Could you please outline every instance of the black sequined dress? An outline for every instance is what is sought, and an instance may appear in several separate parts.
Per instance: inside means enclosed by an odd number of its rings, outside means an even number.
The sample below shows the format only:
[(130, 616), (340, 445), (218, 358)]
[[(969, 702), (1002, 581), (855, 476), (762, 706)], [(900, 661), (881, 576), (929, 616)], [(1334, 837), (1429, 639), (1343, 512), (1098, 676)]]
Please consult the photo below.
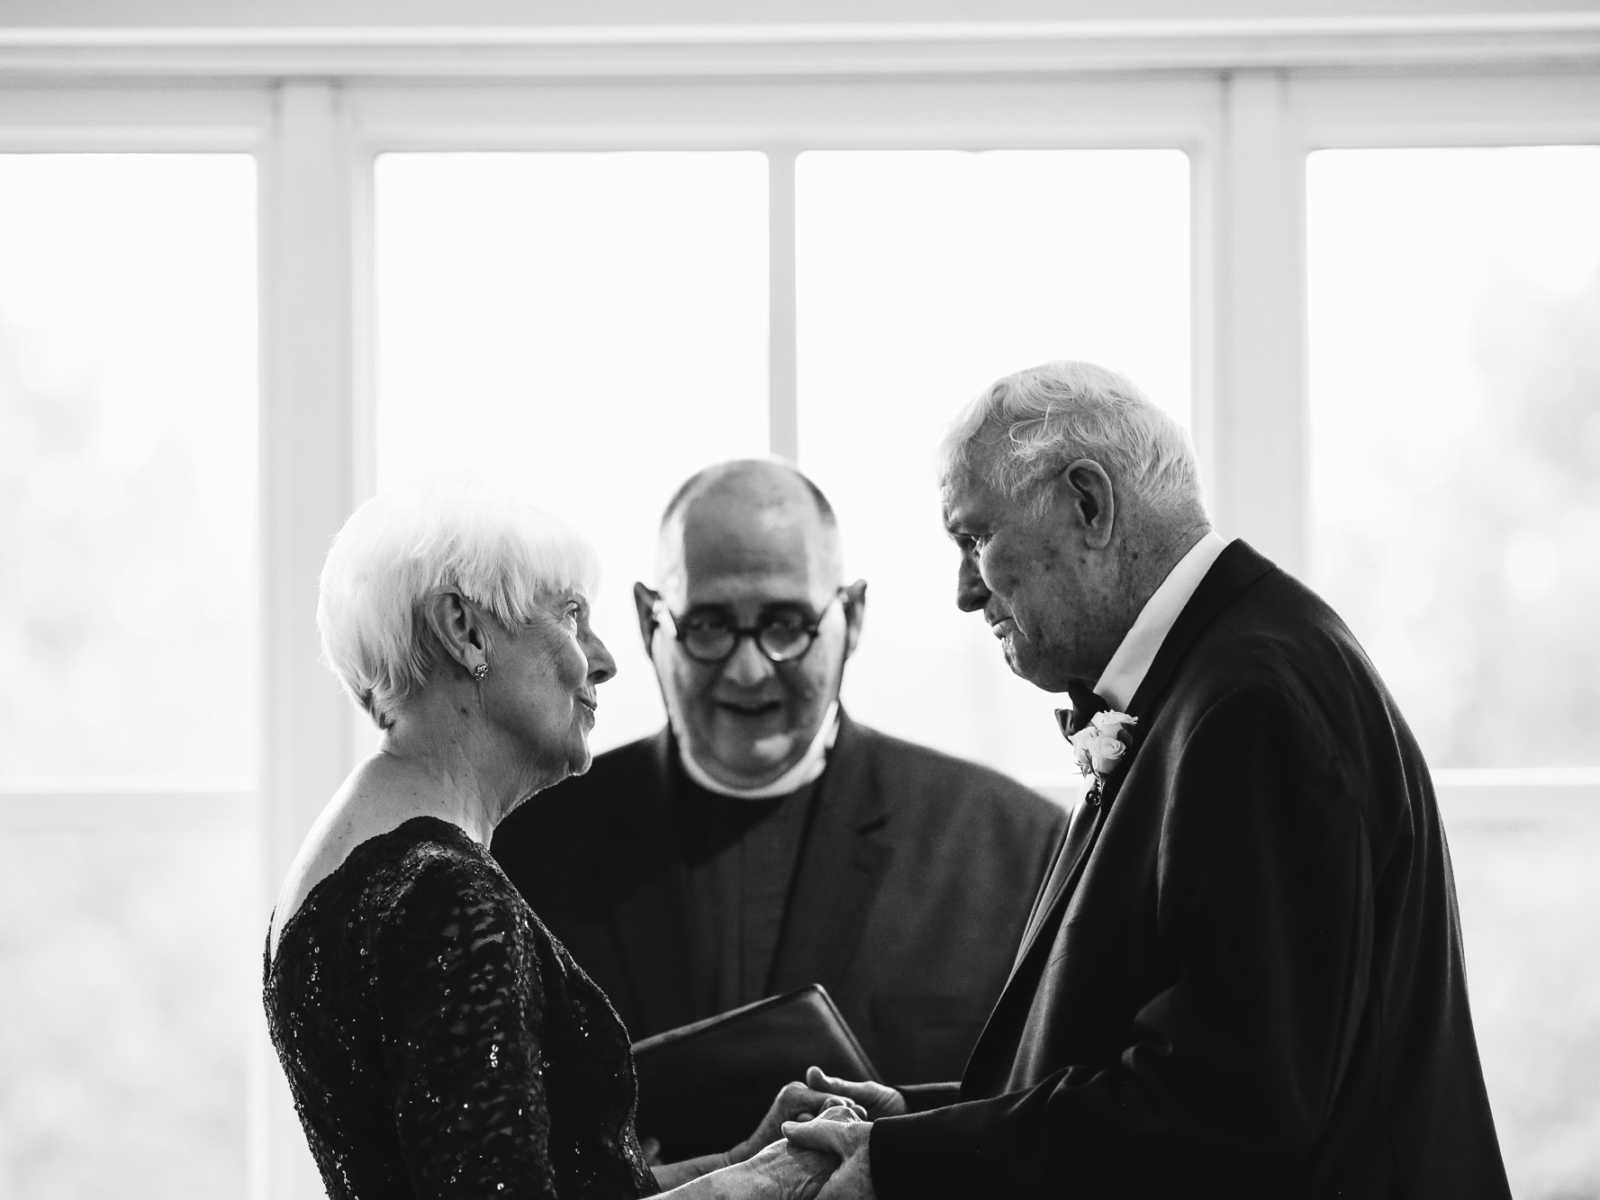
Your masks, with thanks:
[(276, 958), (264, 962), (264, 999), (270, 1032), (328, 1193), (337, 1200), (407, 1197), (496, 1198), (569, 1197), (629, 1199), (658, 1190), (634, 1134), (635, 1084), (627, 1034), (604, 995), (534, 914), (487, 853), (453, 824), (424, 816), (365, 842), (314, 888), (281, 932)]

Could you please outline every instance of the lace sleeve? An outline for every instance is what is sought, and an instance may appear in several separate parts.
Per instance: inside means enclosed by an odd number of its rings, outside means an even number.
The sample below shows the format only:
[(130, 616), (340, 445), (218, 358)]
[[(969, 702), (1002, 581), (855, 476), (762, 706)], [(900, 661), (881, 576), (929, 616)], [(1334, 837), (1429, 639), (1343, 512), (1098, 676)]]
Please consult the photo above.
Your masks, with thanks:
[(550, 1150), (550, 1117), (543, 1077), (546, 1009), (540, 960), (526, 922), (519, 922), (513, 905), (487, 881), (457, 867), (442, 867), (420, 877), (396, 909), (376, 951), (384, 1046), (397, 1133), (417, 1196), (508, 1199), (557, 1196)]

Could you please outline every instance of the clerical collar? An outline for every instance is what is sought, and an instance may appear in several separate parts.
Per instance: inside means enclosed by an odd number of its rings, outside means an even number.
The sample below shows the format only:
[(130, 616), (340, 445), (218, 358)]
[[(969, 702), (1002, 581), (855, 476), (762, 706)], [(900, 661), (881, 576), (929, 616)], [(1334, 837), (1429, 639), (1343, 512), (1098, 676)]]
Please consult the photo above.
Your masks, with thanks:
[(839, 729), (839, 705), (836, 699), (829, 707), (812, 741), (800, 759), (780, 776), (767, 784), (749, 788), (735, 787), (716, 780), (693, 759), (685, 742), (681, 739), (677, 740), (680, 759), (686, 773), (695, 784), (712, 793), (740, 799), (763, 799), (792, 793), (812, 783), (822, 774)]
[(1215, 531), (1208, 531), (1179, 561), (1146, 603), (1108, 663), (1093, 690), (1113, 709), (1126, 711), (1172, 627), (1227, 543)]

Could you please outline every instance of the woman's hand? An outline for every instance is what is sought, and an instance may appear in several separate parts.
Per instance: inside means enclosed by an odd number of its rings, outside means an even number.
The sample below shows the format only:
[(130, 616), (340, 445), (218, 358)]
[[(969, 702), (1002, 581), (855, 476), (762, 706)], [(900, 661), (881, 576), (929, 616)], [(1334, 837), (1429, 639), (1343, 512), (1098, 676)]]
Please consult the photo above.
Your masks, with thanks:
[(808, 1121), (826, 1112), (835, 1113), (834, 1119), (847, 1115), (854, 1120), (865, 1116), (863, 1108), (844, 1097), (825, 1093), (800, 1082), (792, 1082), (781, 1089), (769, 1110), (755, 1131), (728, 1152), (668, 1163), (659, 1163), (659, 1143), (656, 1147), (656, 1159), (650, 1158), (647, 1140), (640, 1142), (647, 1155), (646, 1161), (661, 1188), (668, 1191), (711, 1173), (722, 1174), (751, 1160), (782, 1139), (780, 1128), (787, 1121)]
[(868, 1111), (845, 1095), (814, 1086), (810, 1080), (812, 1074), (826, 1079), (815, 1067), (808, 1071), (808, 1082), (791, 1082), (780, 1090), (768, 1111), (754, 1132), (727, 1153), (727, 1162), (732, 1165), (742, 1162), (781, 1138), (780, 1128), (786, 1121), (807, 1121), (830, 1108), (842, 1106), (858, 1118), (866, 1117)]
[(784, 1140), (777, 1140), (739, 1165), (727, 1169), (730, 1196), (743, 1200), (812, 1200), (840, 1164), (840, 1159), (828, 1153), (801, 1149)]
[[(742, 1200), (813, 1200), (841, 1165), (839, 1155), (822, 1150), (802, 1148), (791, 1140), (773, 1142), (742, 1164), (728, 1171), (739, 1179), (732, 1194)], [(862, 1120), (856, 1105), (841, 1103), (827, 1108), (806, 1122), (807, 1126), (837, 1129), (841, 1126), (869, 1130), (870, 1126)]]

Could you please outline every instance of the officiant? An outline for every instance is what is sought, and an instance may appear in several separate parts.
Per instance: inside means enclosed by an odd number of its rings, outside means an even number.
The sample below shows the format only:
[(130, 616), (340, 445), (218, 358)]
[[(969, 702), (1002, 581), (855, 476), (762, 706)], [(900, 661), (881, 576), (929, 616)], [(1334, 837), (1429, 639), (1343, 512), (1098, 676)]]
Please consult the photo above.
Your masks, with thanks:
[(659, 680), (669, 720), (659, 733), (597, 757), (590, 772), (543, 793), (501, 825), (492, 848), (508, 875), (611, 999), (635, 1039), (814, 982), (823, 983), (885, 1078), (908, 1084), (956, 1077), (1006, 978), (1034, 895), (1064, 827), (1060, 808), (992, 770), (883, 734), (854, 721), (838, 702), (843, 672), (863, 632), (867, 586), (843, 579), (838, 522), (825, 495), (799, 471), (778, 461), (743, 460), (709, 466), (684, 482), (661, 518), (656, 586), (635, 585), (639, 628)]

